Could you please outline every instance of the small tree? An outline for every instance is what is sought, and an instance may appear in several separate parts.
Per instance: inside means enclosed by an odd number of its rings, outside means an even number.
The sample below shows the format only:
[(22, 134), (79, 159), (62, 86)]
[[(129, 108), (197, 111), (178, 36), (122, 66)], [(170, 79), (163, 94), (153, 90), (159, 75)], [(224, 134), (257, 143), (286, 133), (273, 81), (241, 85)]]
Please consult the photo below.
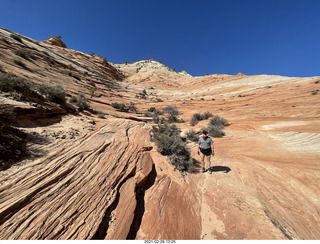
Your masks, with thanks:
[(176, 106), (172, 106), (170, 105), (164, 108), (163, 109), (164, 114), (166, 114), (169, 121), (173, 122), (177, 122), (178, 120), (177, 116), (180, 114), (180, 113), (177, 108)]
[(76, 105), (80, 111), (82, 111), (89, 108), (89, 106), (86, 98), (84, 94), (82, 93), (80, 93), (77, 97), (75, 96), (71, 97), (70, 102)]

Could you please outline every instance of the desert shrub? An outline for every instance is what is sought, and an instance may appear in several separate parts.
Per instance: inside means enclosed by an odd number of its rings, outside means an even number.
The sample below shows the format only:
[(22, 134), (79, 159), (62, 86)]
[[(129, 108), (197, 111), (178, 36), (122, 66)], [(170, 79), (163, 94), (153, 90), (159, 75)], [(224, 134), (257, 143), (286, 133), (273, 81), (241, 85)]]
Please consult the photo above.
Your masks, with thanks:
[(159, 98), (156, 98), (156, 101), (159, 102), (163, 102), (163, 100)]
[(73, 77), (73, 73), (71, 71), (67, 70), (62, 70), (61, 73), (67, 75), (71, 77)]
[(96, 111), (97, 114), (99, 118), (103, 118), (104, 120), (105, 116), (104, 118), (105, 114), (103, 111)]
[(111, 106), (116, 109), (122, 111), (127, 111), (128, 110), (125, 104), (121, 103), (120, 103), (114, 102), (116, 103), (112, 103)]
[(35, 58), (34, 54), (29, 51), (25, 49), (17, 49), (19, 50), (14, 50), (13, 53), (27, 60), (34, 59), (35, 59)]
[(91, 80), (87, 82), (89, 83), (88, 84), (91, 86), (96, 87), (95, 83)]
[(80, 81), (81, 79), (78, 75), (74, 74), (73, 73), (72, 77)]
[(167, 119), (171, 122), (175, 122), (179, 121), (177, 117), (180, 113), (176, 106), (172, 106), (170, 105), (163, 108), (163, 113), (167, 115)]
[(153, 126), (152, 128), (153, 138), (156, 144), (160, 151), (163, 155), (170, 155), (174, 153), (175, 151), (175, 145), (179, 144), (183, 142), (180, 137), (180, 130), (177, 126), (173, 124), (173, 125), (164, 124), (164, 125)]
[(227, 120), (217, 115), (214, 115), (216, 116), (212, 116), (214, 117), (210, 120), (208, 125), (211, 126), (219, 126), (223, 128), (223, 127), (228, 126), (229, 126), (229, 124)]
[(42, 84), (40, 85), (28, 80), (15, 76), (9, 73), (7, 74), (0, 74), (0, 91), (9, 93), (14, 96), (15, 99), (29, 101), (37, 101), (41, 99), (46, 99), (58, 103), (64, 103), (66, 95), (65, 91), (61, 85), (54, 86), (44, 85)]
[(74, 78), (80, 81), (82, 79), (80, 77), (69, 70), (64, 70), (60, 72), (62, 73), (69, 76)]
[(207, 130), (209, 135), (213, 137), (221, 137), (225, 136), (225, 132), (223, 131), (223, 127), (216, 125), (211, 125), (205, 130)]
[(202, 120), (202, 117), (200, 113), (195, 113), (195, 115), (194, 113), (192, 117), (199, 121)]
[(217, 115), (216, 115), (209, 121), (208, 126), (208, 128), (204, 130), (207, 130), (209, 135), (213, 137), (221, 137), (225, 136), (225, 132), (223, 130), (225, 126), (229, 126), (229, 124), (227, 120)]
[(212, 113), (207, 111), (207, 113), (206, 111), (203, 115), (202, 113), (202, 120), (205, 120), (211, 117), (213, 117), (213, 114)]
[(19, 38), (21, 37), (16, 34), (11, 34), (10, 37), (17, 41), (21, 42), (22, 44), (23, 42), (21, 38)]
[(199, 120), (195, 117), (193, 116), (190, 121), (190, 125), (193, 126), (195, 126), (198, 122)]
[(167, 122), (165, 118), (164, 117), (160, 117), (158, 114), (154, 114), (150, 117), (152, 117), (154, 123), (161, 124), (163, 124)]
[(90, 87), (89, 90), (90, 96), (91, 98), (95, 96), (95, 93), (97, 89), (96, 87)]
[(208, 118), (213, 116), (212, 113), (208, 112), (206, 112), (202, 114), (201, 113), (197, 113), (193, 114), (193, 115), (190, 121), (190, 125), (193, 126), (197, 124), (198, 122), (199, 121), (208, 119)]
[(137, 94), (136, 93), (136, 98), (145, 99), (147, 99), (147, 94), (145, 90), (143, 90), (143, 91)]
[(150, 107), (144, 115), (144, 116), (149, 117), (159, 117), (159, 115), (163, 115), (163, 112), (162, 112), (158, 110), (154, 107)]
[(197, 135), (195, 131), (191, 130), (190, 130), (185, 134), (187, 135), (187, 139), (194, 142), (198, 142), (199, 138), (199, 136)]
[(82, 93), (81, 93), (77, 96), (72, 96), (70, 100), (70, 103), (72, 103), (76, 105), (80, 111), (82, 111), (89, 108), (89, 105), (87, 100), (84, 94)]
[(133, 102), (130, 102), (130, 104), (127, 109), (129, 109), (127, 110), (134, 113), (138, 113), (138, 109), (137, 108)]
[(14, 58), (13, 61), (14, 63), (26, 69), (28, 69), (25, 63), (20, 59), (18, 59)]
[(61, 103), (65, 102), (66, 96), (65, 90), (64, 89), (61, 85), (53, 86), (51, 86), (42, 84), (40, 85), (39, 85), (37, 89), (39, 93), (45, 97), (49, 100), (57, 103)]
[(159, 124), (158, 126), (153, 126), (152, 128), (153, 140), (162, 154), (168, 156), (169, 156), (170, 162), (180, 171), (184, 171), (191, 172), (194, 168), (194, 164), (193, 160), (190, 156), (190, 151), (182, 140), (180, 136), (180, 129), (175, 125), (171, 125), (166, 124), (162, 125)]
[(39, 97), (35, 89), (37, 86), (37, 84), (19, 77), (12, 75), (14, 74), (7, 73), (9, 74), (0, 74), (0, 91), (5, 92), (13, 93), (15, 92), (21, 94), (21, 98), (24, 100), (32, 100)]
[(46, 55), (42, 55), (43, 59), (46, 61), (48, 61), (46, 62), (50, 65), (53, 65), (55, 62), (55, 60), (45, 52), (43, 52), (47, 54)]
[(150, 112), (147, 112), (143, 115), (146, 117), (153, 117), (154, 114)]

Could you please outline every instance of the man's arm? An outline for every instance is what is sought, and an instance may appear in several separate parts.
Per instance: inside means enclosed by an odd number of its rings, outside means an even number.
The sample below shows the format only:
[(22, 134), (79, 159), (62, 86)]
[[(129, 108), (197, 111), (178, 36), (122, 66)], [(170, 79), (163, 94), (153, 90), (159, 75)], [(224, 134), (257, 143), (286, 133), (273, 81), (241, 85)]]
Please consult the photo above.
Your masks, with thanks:
[(212, 156), (214, 156), (214, 144), (212, 140), (211, 146), (212, 152)]

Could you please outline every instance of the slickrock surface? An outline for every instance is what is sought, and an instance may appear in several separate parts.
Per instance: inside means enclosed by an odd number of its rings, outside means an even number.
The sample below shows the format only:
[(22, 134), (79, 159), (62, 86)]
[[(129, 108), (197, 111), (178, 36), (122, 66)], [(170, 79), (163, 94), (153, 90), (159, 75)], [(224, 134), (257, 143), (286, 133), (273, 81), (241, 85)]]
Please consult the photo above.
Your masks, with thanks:
[[(145, 160), (148, 156), (147, 151), (151, 149), (148, 139), (149, 133), (145, 126), (131, 121), (112, 120), (94, 132), (79, 138), (76, 143), (50, 152), (44, 157), (21, 167), (11, 174), (1, 178), (0, 216), (1, 222), (0, 235), (2, 239), (83, 239), (111, 237), (125, 239), (130, 228), (134, 216), (135, 204), (135, 188), (139, 185), (143, 186), (145, 179), (152, 170), (152, 160)], [(116, 219), (115, 230), (111, 231), (103, 226), (105, 222), (112, 214)], [(150, 170), (142, 170), (140, 164), (151, 164), (145, 166)], [(131, 204), (131, 209), (127, 203)], [(121, 207), (120, 212), (117, 207)]]
[[(31, 103), (13, 100), (12, 95), (0, 93), (1, 104), (19, 108), (21, 115), (15, 117), (17, 126), (28, 135), (28, 156), (0, 173), (0, 239), (234, 239), (320, 239), (320, 109), (319, 105), (320, 77), (299, 78), (270, 75), (232, 75), (218, 74), (194, 77), (175, 72), (157, 61), (149, 60), (128, 64), (111, 64), (97, 55), (91, 55), (37, 41), (21, 36), (22, 43), (10, 37), (11, 31), (0, 28), (0, 71), (6, 73), (11, 72), (20, 77), (42, 84), (62, 85), (67, 94), (67, 99), (82, 93), (86, 96), (91, 109), (78, 113), (72, 113), (62, 106), (55, 104), (36, 106)], [(157, 150), (150, 137), (152, 119), (143, 115), (151, 106), (159, 110), (168, 105), (176, 105), (182, 115), (178, 116), (186, 122), (176, 124), (184, 131), (191, 130), (199, 131), (206, 126), (209, 120), (200, 121), (196, 126), (189, 126), (193, 114), (208, 111), (227, 119), (231, 125), (225, 129), (226, 137), (214, 138), (216, 154), (212, 160), (214, 174), (180, 173)], [(28, 69), (15, 64), (13, 60), (17, 56), (11, 51), (22, 48), (27, 49), (35, 55), (35, 60), (24, 60)], [(118, 111), (110, 105), (115, 102), (124, 103), (127, 107), (132, 103), (137, 107), (138, 113)], [(192, 157), (199, 160), (196, 143), (188, 142)], [(44, 111), (61, 111), (58, 116), (43, 115)], [(94, 109), (104, 112), (105, 120), (93, 114)], [(27, 112), (36, 109), (33, 117)], [(140, 96), (144, 89), (146, 94), (145, 99)]]

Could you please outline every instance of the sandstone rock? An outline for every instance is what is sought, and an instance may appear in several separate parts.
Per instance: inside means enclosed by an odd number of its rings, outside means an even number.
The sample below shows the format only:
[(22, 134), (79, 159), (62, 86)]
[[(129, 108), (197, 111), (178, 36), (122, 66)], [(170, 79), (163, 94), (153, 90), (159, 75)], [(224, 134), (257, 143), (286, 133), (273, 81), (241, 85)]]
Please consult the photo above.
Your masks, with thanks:
[(58, 46), (60, 47), (67, 48), (66, 44), (61, 40), (61, 37), (56, 36), (52, 36), (48, 38), (48, 42), (52, 45)]

